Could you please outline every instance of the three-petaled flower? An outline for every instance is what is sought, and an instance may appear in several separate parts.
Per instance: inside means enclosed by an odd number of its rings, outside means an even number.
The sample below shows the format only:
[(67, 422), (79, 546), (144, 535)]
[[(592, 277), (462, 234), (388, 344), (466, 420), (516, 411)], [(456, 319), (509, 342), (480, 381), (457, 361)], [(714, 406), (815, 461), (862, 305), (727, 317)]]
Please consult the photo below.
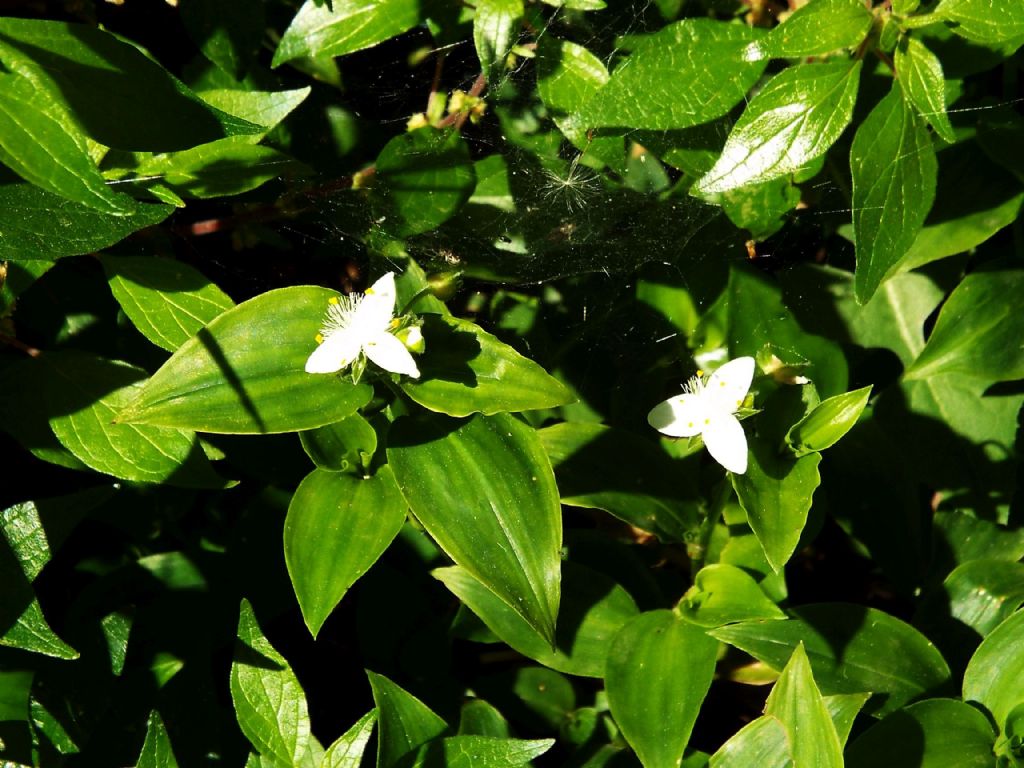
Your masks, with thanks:
[(742, 405), (752, 382), (756, 361), (751, 357), (739, 357), (721, 366), (707, 380), (698, 375), (689, 381), (683, 394), (670, 398), (654, 407), (647, 416), (650, 425), (664, 434), (674, 437), (693, 437), (700, 434), (706, 448), (714, 459), (729, 471), (742, 475), (747, 469), (747, 441), (742, 427), (734, 414)]
[(363, 354), (383, 370), (419, 378), (420, 372), (408, 348), (395, 334), (401, 327), (394, 317), (396, 293), (394, 272), (389, 272), (381, 277), (363, 294), (351, 294), (331, 299), (321, 331), (317, 338), (319, 345), (306, 360), (305, 371), (309, 373), (332, 373), (350, 366)]

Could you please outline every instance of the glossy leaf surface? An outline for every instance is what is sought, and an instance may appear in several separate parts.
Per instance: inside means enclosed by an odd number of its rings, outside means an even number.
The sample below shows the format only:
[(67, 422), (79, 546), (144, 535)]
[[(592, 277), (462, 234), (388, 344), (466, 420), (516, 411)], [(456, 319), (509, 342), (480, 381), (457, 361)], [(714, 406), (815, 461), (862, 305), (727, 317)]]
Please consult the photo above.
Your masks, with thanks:
[(399, 384), (407, 395), (426, 409), (455, 416), (467, 416), (474, 413), (492, 414), (554, 407), (574, 401), (573, 393), (537, 364), (470, 321), (439, 315), (425, 315), (422, 330), (427, 350), (418, 360), (421, 374), (419, 379), (403, 379)]
[(315, 637), (325, 620), (347, 591), (372, 565), (394, 539), (405, 520), (406, 506), (389, 467), (383, 466), (374, 476), (365, 478), (343, 473), (314, 470), (298, 487), (290, 503), (284, 529), (285, 558), (296, 595), (308, 628)]
[(119, 422), (140, 423), (226, 433), (257, 433), (299, 431), (338, 421), (356, 411), (370, 399), (370, 388), (365, 384), (355, 385), (340, 376), (307, 374), (303, 366), (316, 345), (315, 339), (333, 291), (314, 287), (293, 287), (267, 292), (220, 315), (179, 348), (143, 387), (137, 397), (118, 416)]
[(414, 514), (449, 557), (493, 592), (550, 642), (554, 638), (560, 591), (559, 556), (562, 535), (561, 514), (553, 471), (535, 432), (509, 415), (502, 414), (458, 420), (433, 415), (399, 420), (392, 426), (386, 454), (404, 495)]
[(611, 712), (645, 768), (673, 768), (679, 765), (714, 672), (718, 643), (701, 628), (667, 610), (642, 613), (630, 621), (616, 634), (609, 649), (605, 678)]

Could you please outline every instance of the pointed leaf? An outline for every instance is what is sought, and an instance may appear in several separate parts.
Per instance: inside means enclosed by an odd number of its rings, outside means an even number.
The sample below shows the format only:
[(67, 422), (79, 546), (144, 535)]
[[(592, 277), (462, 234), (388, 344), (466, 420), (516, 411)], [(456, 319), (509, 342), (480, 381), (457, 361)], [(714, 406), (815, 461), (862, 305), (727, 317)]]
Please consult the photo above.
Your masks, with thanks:
[(798, 457), (813, 452), (819, 452), (830, 447), (840, 440), (856, 423), (867, 404), (872, 388), (868, 386), (857, 390), (832, 397), (821, 402), (788, 431), (785, 439)]
[(158, 712), (154, 710), (150, 715), (147, 725), (146, 737), (140, 755), (136, 764), (136, 768), (178, 768), (178, 767), (166, 729)]
[(505, 413), (458, 421), (434, 415), (400, 419), (391, 427), (387, 457), (410, 508), (438, 544), (455, 561), (507, 603), (545, 638), (553, 642), (559, 601), (559, 570), (562, 529), (560, 507), (553, 472), (535, 431)]
[(108, 277), (112, 292), (126, 314), (139, 331), (156, 345), (173, 352), (219, 314), (234, 306), (234, 302), (221, 290), (190, 265), (179, 261), (154, 257), (133, 257), (104, 255), (99, 256)]
[(374, 46), (411, 28), (420, 22), (420, 3), (416, 0), (333, 0), (329, 3), (312, 0), (306, 0), (285, 32), (274, 54), (272, 66), (276, 67), (299, 57), (336, 57)]
[(418, 699), (384, 676), (368, 671), (367, 672), (377, 710), (379, 726), (377, 762), (377, 768), (393, 768), (405, 757), (422, 745), (443, 734), (449, 728), (444, 721)]
[(30, 259), (52, 261), (62, 257), (90, 253), (113, 245), (134, 232), (159, 223), (174, 210), (170, 205), (142, 203), (125, 198), (128, 203), (123, 215), (108, 215), (88, 206), (26, 183), (7, 183), (0, 185), (0, 209), (4, 212), (3, 235), (0, 239), (0, 259), (15, 261)]
[(307, 374), (304, 369), (305, 361), (313, 350), (328, 302), (336, 293), (318, 287), (299, 286), (269, 291), (220, 315), (187, 342), (149, 379), (136, 399), (117, 415), (120, 422), (140, 423), (224, 433), (263, 433), (299, 431), (338, 421), (356, 411), (369, 400), (372, 390), (366, 383), (355, 385), (340, 376)]
[(798, 644), (804, 644), (818, 686), (825, 694), (870, 692), (881, 695), (870, 700), (867, 710), (873, 714), (883, 714), (894, 711), (910, 700), (939, 687), (949, 679), (949, 669), (941, 655), (927, 638), (909, 625), (879, 610), (855, 605), (835, 603), (806, 606), (793, 610), (795, 618), (779, 621), (754, 621), (735, 624), (711, 630), (713, 636), (754, 656), (775, 669), (782, 669)]
[(712, 169), (694, 184), (692, 194), (708, 199), (737, 188), (765, 182), (798, 172), (823, 155), (839, 137), (851, 119), (858, 86), (861, 63), (842, 62), (793, 65), (772, 78), (750, 102), (730, 133), (720, 157)]
[(838, 735), (824, 700), (814, 680), (805, 649), (801, 642), (792, 654), (766, 702), (765, 714), (777, 718), (785, 727), (789, 736), (789, 747), (793, 760), (794, 768), (843, 768), (842, 750)]
[(1024, 319), (1021, 315), (1017, 298), (1024, 289), (1024, 270), (1005, 270), (971, 273), (960, 282), (943, 305), (927, 343), (906, 373), (907, 380), (925, 380), (934, 375), (954, 372), (995, 381), (1013, 380), (1024, 377), (1024, 346), (1020, 343), (1024, 335)]
[(565, 561), (562, 565), (563, 590), (561, 611), (553, 649), (551, 642), (524, 620), (522, 616), (463, 568), (453, 567), (434, 570), (433, 575), (440, 580), (502, 640), (524, 655), (552, 669), (580, 676), (599, 677), (604, 674), (609, 642), (618, 630), (637, 613), (636, 605), (628, 593), (607, 576), (580, 565)]
[(311, 738), (309, 716), (304, 692), (287, 662), (273, 647), (262, 633), (249, 602), (244, 599), (241, 604), (237, 641), (230, 676), (230, 688), (238, 723), (243, 733), (261, 755), (283, 766), (298, 765), (310, 746)]
[(613, 71), (608, 82), (582, 110), (579, 121), (588, 127), (602, 126), (659, 130), (684, 128), (704, 123), (727, 113), (759, 79), (767, 62), (746, 60), (744, 50), (763, 33), (754, 28), (706, 19), (688, 19), (671, 24), (654, 34), (641, 39), (627, 60)]
[(912, 37), (904, 37), (895, 53), (895, 64), (900, 83), (907, 98), (919, 113), (935, 130), (938, 135), (947, 143), (954, 143), (956, 139), (953, 129), (946, 112), (945, 83), (942, 67), (938, 59), (922, 42)]
[(367, 713), (333, 743), (327, 750), (319, 768), (360, 768), (362, 758), (371, 736), (377, 717), (377, 712), (375, 708)]
[(797, 458), (781, 455), (775, 447), (757, 436), (748, 440), (750, 460), (746, 474), (731, 474), (733, 486), (750, 525), (760, 542), (768, 560), (776, 572), (780, 571), (795, 550), (807, 519), (814, 491), (820, 483), (818, 468), (821, 456), (816, 452)]
[(465, 416), (478, 412), (490, 415), (510, 411), (521, 411), (555, 407), (573, 402), (575, 398), (568, 389), (539, 366), (470, 321), (439, 315), (425, 315), (423, 329), (426, 350), (419, 360), (421, 375), (419, 379), (404, 379), (399, 383), (404, 392), (416, 402), (431, 410), (455, 416)]
[(228, 482), (215, 473), (192, 431), (143, 425), (114, 423), (115, 415), (141, 391), (146, 375), (144, 371), (124, 363), (107, 360), (85, 353), (70, 350), (49, 353), (33, 363), (43, 374), (44, 395), (54, 416), (48, 421), (53, 433), (64, 447), (91, 469), (123, 479), (151, 483), (165, 483), (182, 487), (221, 488)]
[(850, 161), (853, 184), (852, 192), (854, 236), (856, 255), (855, 287), (857, 300), (861, 303), (868, 301), (886, 277), (894, 270), (921, 230), (935, 197), (937, 166), (934, 150), (924, 123), (909, 106), (898, 87), (894, 87), (875, 107), (858, 128), (851, 147)]
[(290, 502), (284, 528), (284, 548), (287, 567), (306, 625), (315, 638), (326, 619), (348, 590), (376, 561), (399, 532), (406, 516), (406, 506), (389, 466), (382, 466), (374, 476), (365, 478), (343, 473), (315, 470), (301, 482)]
[(527, 740), (471, 735), (460, 735), (430, 742), (420, 747), (410, 768), (517, 768), (530, 765), (530, 761), (547, 752), (555, 743), (555, 739)]
[(605, 675), (609, 705), (615, 720), (645, 768), (676, 768), (679, 764), (714, 673), (718, 643), (701, 628), (666, 610), (642, 613), (625, 625), (616, 635), (609, 648)]

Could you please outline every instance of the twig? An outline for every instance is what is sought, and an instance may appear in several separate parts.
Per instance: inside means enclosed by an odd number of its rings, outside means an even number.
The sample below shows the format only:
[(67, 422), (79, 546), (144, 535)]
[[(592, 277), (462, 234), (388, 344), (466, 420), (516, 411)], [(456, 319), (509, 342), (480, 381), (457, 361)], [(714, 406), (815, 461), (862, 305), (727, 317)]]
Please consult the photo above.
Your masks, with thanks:
[(23, 352), (33, 358), (38, 357), (42, 354), (41, 350), (28, 345), (16, 338), (4, 334), (0, 334), (0, 343), (10, 346)]

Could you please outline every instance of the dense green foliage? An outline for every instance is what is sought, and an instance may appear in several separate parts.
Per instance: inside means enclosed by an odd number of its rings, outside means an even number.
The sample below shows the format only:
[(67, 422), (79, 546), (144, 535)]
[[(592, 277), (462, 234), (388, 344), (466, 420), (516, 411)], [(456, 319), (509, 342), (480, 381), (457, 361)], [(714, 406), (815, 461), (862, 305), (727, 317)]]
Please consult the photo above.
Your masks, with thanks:
[(0, 18), (0, 755), (3, 766), (307, 768), (512, 768), (526, 766), (681, 768), (1024, 767), (1024, 228), (1019, 217), (1024, 198), (1024, 8), (1019, 0), (413, 0), (183, 0), (172, 2), (65, 0)]

